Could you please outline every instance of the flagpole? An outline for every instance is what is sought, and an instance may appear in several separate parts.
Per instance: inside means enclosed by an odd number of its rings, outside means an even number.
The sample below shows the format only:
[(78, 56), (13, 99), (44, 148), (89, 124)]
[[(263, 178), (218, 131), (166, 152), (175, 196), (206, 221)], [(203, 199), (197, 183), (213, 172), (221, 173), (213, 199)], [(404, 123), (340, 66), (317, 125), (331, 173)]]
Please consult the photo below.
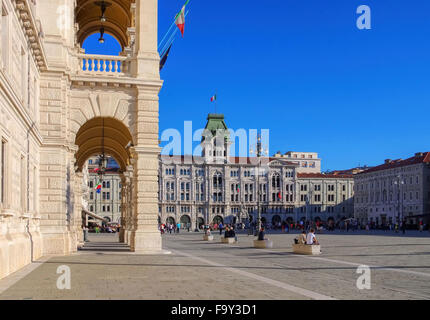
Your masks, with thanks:
[[(175, 30), (171, 35), (169, 39), (167, 41), (162, 47), (162, 50), (159, 50), (160, 53), (165, 53), (165, 52), (170, 45), (170, 44), (174, 44), (173, 43), (176, 39), (174, 38), (177, 33), (179, 29), (175, 29)], [(190, 10), (188, 10), (185, 15), (185, 18), (188, 15), (189, 11)], [(159, 46), (160, 48), (161, 44), (161, 42)], [(167, 37), (167, 34), (166, 35)]]

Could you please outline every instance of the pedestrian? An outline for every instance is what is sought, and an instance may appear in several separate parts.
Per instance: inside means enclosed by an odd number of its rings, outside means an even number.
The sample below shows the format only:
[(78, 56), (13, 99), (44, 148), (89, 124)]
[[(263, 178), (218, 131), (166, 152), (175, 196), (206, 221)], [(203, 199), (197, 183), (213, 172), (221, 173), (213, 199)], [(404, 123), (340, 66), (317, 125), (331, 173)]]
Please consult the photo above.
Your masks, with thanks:
[(177, 233), (181, 232), (180, 231), (181, 225), (178, 221), (177, 226)]
[(223, 225), (220, 221), (218, 228), (219, 226), (219, 234), (222, 235), (223, 227)]

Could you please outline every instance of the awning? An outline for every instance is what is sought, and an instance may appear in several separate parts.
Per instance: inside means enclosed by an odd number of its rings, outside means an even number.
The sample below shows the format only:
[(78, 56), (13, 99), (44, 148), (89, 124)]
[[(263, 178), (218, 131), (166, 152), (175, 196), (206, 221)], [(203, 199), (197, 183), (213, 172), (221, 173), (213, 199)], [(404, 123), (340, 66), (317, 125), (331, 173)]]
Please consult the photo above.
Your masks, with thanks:
[(94, 213), (84, 209), (82, 211), (82, 215), (84, 219), (86, 215), (90, 216), (98, 220), (104, 221), (104, 222), (108, 223), (108, 219), (107, 221), (106, 219), (99, 216)]

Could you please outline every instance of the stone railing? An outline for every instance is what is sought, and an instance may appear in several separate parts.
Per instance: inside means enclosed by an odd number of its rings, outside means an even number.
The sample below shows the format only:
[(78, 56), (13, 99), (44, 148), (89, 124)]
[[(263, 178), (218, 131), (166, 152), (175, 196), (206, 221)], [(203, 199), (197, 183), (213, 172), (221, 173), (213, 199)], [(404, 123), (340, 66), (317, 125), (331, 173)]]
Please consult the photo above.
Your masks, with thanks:
[(129, 72), (129, 68), (130, 62), (128, 58), (123, 56), (96, 55), (86, 54), (80, 54), (78, 56), (80, 68), (80, 72), (87, 74), (110, 75), (124, 75)]

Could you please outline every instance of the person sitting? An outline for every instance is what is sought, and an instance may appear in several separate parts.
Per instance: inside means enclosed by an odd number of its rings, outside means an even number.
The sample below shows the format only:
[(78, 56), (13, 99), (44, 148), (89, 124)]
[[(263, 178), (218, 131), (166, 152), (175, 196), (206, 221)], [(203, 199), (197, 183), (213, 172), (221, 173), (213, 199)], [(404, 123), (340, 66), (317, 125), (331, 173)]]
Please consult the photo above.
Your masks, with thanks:
[(260, 231), (258, 235), (258, 239), (259, 241), (263, 241), (266, 240), (265, 237), (264, 227), (261, 227)]
[(234, 229), (234, 227), (231, 227), (230, 230), (230, 237), (235, 238), (236, 236)]
[(303, 230), (301, 234), (299, 234), (298, 238), (294, 239), (296, 240), (296, 244), (306, 244), (306, 232), (304, 231)]
[(225, 238), (229, 238), (231, 237), (230, 233), (230, 229), (227, 225), (225, 228), (224, 238), (225, 236)]
[(316, 231), (312, 228), (311, 227), (310, 231), (307, 236), (306, 240), (306, 244), (309, 245), (317, 245), (319, 244), (314, 233)]

